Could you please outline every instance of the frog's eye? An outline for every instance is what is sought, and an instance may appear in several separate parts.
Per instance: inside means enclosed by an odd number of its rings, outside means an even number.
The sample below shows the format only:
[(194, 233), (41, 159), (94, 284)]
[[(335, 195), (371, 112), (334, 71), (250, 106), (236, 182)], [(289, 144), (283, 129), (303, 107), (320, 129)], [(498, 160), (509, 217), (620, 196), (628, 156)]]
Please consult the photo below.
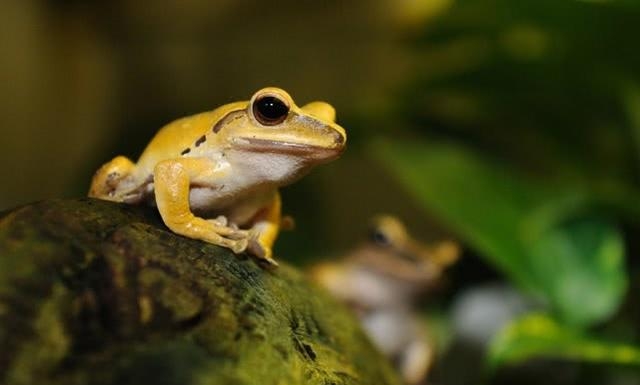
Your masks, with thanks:
[(374, 228), (370, 231), (369, 236), (370, 241), (380, 246), (384, 246), (386, 247), (391, 245), (391, 240), (387, 234), (379, 229)]
[(289, 106), (282, 100), (274, 96), (266, 95), (257, 98), (253, 104), (253, 115), (258, 121), (260, 123), (267, 126), (271, 126), (276, 125), (285, 120), (289, 112)]

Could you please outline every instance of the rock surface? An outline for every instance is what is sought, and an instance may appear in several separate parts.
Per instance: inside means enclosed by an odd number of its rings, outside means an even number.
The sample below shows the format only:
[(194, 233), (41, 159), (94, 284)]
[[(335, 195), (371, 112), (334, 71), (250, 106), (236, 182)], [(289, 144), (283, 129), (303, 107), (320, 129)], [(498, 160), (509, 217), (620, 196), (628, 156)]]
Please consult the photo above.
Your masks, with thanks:
[(155, 210), (88, 199), (45, 201), (0, 214), (0, 383), (9, 384), (262, 384), (399, 384), (397, 377), (383, 357), (374, 350), (351, 315), (326, 294), (309, 285), (300, 273), (283, 263), (274, 269), (246, 256), (237, 256), (223, 248), (175, 235), (165, 228)]

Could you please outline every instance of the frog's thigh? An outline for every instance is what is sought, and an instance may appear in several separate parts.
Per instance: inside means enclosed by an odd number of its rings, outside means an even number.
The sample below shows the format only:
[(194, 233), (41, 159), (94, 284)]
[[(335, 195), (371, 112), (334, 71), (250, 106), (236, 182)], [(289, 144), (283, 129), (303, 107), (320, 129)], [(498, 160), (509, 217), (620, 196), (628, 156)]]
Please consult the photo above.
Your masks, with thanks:
[(164, 223), (175, 233), (191, 238), (198, 239), (232, 249), (236, 254), (246, 249), (248, 240), (246, 236), (239, 239), (229, 239), (224, 236), (230, 236), (237, 238), (241, 231), (209, 221), (194, 215), (189, 207), (189, 189), (192, 181), (203, 180), (212, 181), (218, 176), (214, 173), (215, 165), (211, 160), (204, 158), (183, 158), (162, 161), (155, 166), (154, 173), (154, 186), (156, 203)]
[(265, 208), (265, 212), (261, 215), (260, 219), (252, 225), (252, 231), (257, 234), (255, 239), (249, 247), (252, 253), (261, 258), (263, 258), (274, 264), (278, 264), (272, 259), (272, 249), (280, 229), (281, 213), (281, 198), (279, 192), (276, 191), (273, 198), (268, 207)]
[(131, 174), (136, 165), (133, 162), (124, 156), (117, 156), (109, 162), (103, 165), (95, 174), (92, 180), (88, 196), (105, 199), (110, 198), (117, 187), (119, 181), (123, 178)]

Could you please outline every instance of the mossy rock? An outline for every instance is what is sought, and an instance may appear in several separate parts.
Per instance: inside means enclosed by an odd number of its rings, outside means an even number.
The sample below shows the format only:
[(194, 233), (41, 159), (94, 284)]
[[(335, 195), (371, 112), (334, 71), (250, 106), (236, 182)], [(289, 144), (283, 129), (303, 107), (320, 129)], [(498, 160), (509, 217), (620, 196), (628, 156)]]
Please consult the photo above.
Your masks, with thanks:
[(237, 256), (223, 248), (175, 235), (164, 226), (155, 210), (88, 199), (46, 201), (5, 212), (0, 219), (0, 384), (262, 384), (400, 384), (388, 362), (370, 344), (351, 315), (326, 294), (310, 285), (301, 273), (283, 263), (277, 268), (262, 265), (249, 256)]

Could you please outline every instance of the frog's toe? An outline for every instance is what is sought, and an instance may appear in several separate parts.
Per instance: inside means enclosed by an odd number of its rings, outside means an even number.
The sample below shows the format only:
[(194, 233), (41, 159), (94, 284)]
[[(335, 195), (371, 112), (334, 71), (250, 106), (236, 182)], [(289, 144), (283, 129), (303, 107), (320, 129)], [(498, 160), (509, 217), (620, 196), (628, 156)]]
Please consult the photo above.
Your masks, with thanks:
[(272, 265), (275, 266), (279, 266), (278, 262), (272, 258), (270, 256), (269, 258), (266, 258), (264, 259)]
[(260, 244), (259, 239), (254, 236), (251, 236), (248, 244), (248, 248), (249, 252), (259, 258), (265, 258), (265, 257), (268, 253), (268, 252), (264, 247), (264, 246)]
[(247, 230), (238, 229), (237, 225), (233, 224), (228, 224), (227, 218), (220, 216), (214, 219), (205, 219), (212, 226), (209, 231), (223, 237), (227, 238), (231, 240), (238, 240), (250, 237), (249, 231)]
[(230, 231), (231, 230), (227, 236), (229, 239), (238, 240), (244, 240), (248, 242), (248, 238), (250, 237), (250, 232), (246, 230), (242, 230), (232, 227), (230, 227)]
[(255, 237), (251, 237), (249, 241), (247, 249), (252, 254), (259, 258), (267, 261), (271, 264), (277, 266), (278, 264), (272, 257), (273, 253), (271, 248), (261, 243), (259, 239)]
[(245, 239), (241, 239), (233, 241), (229, 246), (229, 247), (235, 254), (239, 254), (243, 252), (247, 249), (249, 242), (247, 238), (243, 238)]
[(215, 223), (221, 226), (227, 226), (228, 224), (228, 219), (223, 215), (219, 215), (219, 216), (211, 220)]

